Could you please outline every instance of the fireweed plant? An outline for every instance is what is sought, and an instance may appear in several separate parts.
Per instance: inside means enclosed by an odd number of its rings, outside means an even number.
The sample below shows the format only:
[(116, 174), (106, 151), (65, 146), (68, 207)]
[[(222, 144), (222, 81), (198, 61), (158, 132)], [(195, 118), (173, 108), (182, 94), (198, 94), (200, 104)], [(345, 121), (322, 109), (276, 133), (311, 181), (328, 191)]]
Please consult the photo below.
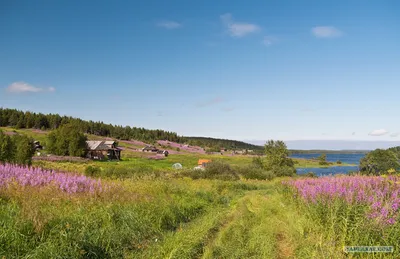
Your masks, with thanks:
[(9, 164), (0, 164), (0, 188), (6, 187), (10, 184), (15, 182), (22, 186), (43, 186), (54, 185), (62, 191), (69, 193), (78, 193), (87, 192), (92, 193), (102, 190), (102, 185), (100, 180), (96, 180), (82, 175), (77, 175), (70, 173), (55, 172), (55, 171), (32, 167), (27, 167)]

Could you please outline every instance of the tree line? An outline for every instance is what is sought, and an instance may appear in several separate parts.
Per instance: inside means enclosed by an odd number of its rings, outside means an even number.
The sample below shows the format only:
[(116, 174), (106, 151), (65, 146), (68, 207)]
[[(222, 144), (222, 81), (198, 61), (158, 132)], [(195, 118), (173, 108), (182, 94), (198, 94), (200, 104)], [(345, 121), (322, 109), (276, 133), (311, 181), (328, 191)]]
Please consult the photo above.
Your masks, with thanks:
[(15, 134), (11, 136), (7, 135), (2, 131), (0, 129), (0, 163), (8, 163), (26, 165), (31, 165), (32, 161), (32, 157), (34, 153), (34, 149), (33, 140), (24, 135)]
[(197, 146), (204, 146), (209, 147), (210, 151), (214, 152), (218, 152), (221, 150), (219, 149), (241, 150), (247, 149), (248, 150), (253, 150), (262, 151), (263, 147), (247, 143), (240, 141), (224, 139), (220, 139), (204, 137), (185, 137), (186, 142), (190, 145)]
[(133, 139), (151, 143), (157, 140), (165, 140), (182, 143), (184, 142), (184, 138), (177, 135), (177, 133), (161, 130), (150, 130), (139, 127), (135, 127), (107, 124), (100, 121), (97, 122), (93, 121), (86, 121), (81, 119), (68, 116), (61, 116), (57, 114), (46, 114), (30, 112), (29, 111), (25, 112), (14, 109), (8, 109), (0, 108), (0, 126), (7, 127), (7, 126), (19, 129), (25, 128), (30, 129), (53, 130), (58, 129), (61, 125), (72, 124), (77, 129), (84, 133), (107, 137), (110, 137), (122, 140), (126, 140)]
[(25, 112), (14, 109), (0, 108), (0, 127), (12, 127), (18, 129), (30, 129), (53, 130), (59, 129), (62, 125), (72, 125), (82, 133), (91, 134), (100, 136), (109, 137), (121, 140), (128, 140), (133, 139), (142, 141), (147, 143), (154, 144), (158, 140), (166, 140), (179, 143), (185, 143), (195, 146), (207, 147), (213, 150), (228, 149), (233, 149), (263, 150), (264, 147), (233, 140), (199, 137), (188, 137), (180, 136), (176, 133), (158, 129), (154, 130), (147, 129), (140, 127), (135, 127), (107, 124), (101, 121), (86, 121), (81, 119), (68, 116), (61, 116), (58, 114), (47, 114), (31, 112), (29, 111)]

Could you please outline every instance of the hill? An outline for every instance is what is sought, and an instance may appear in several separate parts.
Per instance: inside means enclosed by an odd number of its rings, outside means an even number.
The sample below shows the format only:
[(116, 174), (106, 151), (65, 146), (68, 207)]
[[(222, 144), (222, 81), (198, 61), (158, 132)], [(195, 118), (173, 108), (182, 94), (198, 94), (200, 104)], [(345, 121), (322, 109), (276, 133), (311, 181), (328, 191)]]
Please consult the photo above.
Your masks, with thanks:
[(224, 139), (220, 139), (205, 137), (185, 137), (188, 143), (192, 145), (214, 147), (217, 149), (221, 147), (228, 149), (239, 149), (258, 150), (263, 150), (263, 147), (261, 146), (251, 144), (240, 141)]
[(101, 121), (94, 122), (93, 120), (87, 121), (81, 119), (68, 116), (61, 116), (58, 114), (46, 114), (27, 111), (26, 112), (14, 109), (0, 108), (0, 127), (10, 127), (18, 130), (23, 129), (33, 129), (36, 131), (54, 130), (65, 124), (72, 123), (83, 132), (90, 135), (114, 138), (118, 140), (136, 140), (156, 145), (157, 141), (164, 140), (184, 144), (186, 143), (194, 146), (198, 146), (218, 151), (222, 148), (229, 149), (243, 149), (262, 150), (261, 146), (254, 145), (239, 141), (222, 139), (199, 137), (188, 137), (180, 136), (174, 132), (165, 131), (160, 129), (147, 129), (140, 127), (123, 126), (117, 125), (107, 124)]

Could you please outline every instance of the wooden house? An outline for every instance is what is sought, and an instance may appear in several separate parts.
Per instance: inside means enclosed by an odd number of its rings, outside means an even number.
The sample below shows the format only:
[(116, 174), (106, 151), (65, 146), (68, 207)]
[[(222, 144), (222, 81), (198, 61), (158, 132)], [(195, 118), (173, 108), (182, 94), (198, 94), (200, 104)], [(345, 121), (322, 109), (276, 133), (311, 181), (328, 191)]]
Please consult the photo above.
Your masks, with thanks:
[(114, 141), (86, 141), (87, 147), (87, 157), (91, 159), (100, 160), (108, 159), (111, 160), (120, 160), (121, 156), (121, 149), (117, 147), (116, 142)]

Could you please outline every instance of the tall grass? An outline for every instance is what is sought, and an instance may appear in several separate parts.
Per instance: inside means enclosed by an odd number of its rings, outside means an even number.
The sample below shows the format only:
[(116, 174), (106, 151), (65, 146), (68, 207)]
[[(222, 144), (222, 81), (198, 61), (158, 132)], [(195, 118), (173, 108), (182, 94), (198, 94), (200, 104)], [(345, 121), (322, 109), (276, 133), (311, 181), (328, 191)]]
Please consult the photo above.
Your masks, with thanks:
[(399, 199), (399, 186), (397, 177), (389, 177), (343, 176), (341, 177), (327, 177), (315, 179), (306, 179), (292, 180), (284, 183), (288, 186), (285, 191), (288, 200), (293, 200), (297, 205), (297, 210), (301, 213), (305, 213), (311, 221), (318, 225), (325, 244), (330, 244), (324, 248), (324, 252), (335, 256), (332, 258), (340, 258), (344, 257), (343, 246), (394, 246), (394, 253), (390, 254), (374, 254), (375, 258), (385, 257), (396, 258), (400, 257), (399, 245), (400, 231), (398, 203)]
[[(62, 192), (57, 185), (22, 185), (18, 181), (3, 185), (0, 190), (0, 257), (13, 258), (108, 258), (135, 257), (149, 255), (153, 257), (161, 251), (169, 254), (180, 238), (174, 234), (187, 225), (188, 230), (199, 222), (211, 226), (213, 222), (201, 221), (229, 208), (234, 200), (248, 190), (261, 188), (261, 184), (228, 182), (212, 180), (168, 179), (102, 180), (102, 184), (109, 186), (101, 192)], [(192, 243), (187, 243), (181, 254), (191, 255), (201, 253), (202, 248), (191, 247)], [(192, 231), (201, 231), (208, 232), (206, 228)], [(198, 246), (197, 241), (193, 241), (193, 246)], [(157, 248), (158, 243), (163, 246)]]

